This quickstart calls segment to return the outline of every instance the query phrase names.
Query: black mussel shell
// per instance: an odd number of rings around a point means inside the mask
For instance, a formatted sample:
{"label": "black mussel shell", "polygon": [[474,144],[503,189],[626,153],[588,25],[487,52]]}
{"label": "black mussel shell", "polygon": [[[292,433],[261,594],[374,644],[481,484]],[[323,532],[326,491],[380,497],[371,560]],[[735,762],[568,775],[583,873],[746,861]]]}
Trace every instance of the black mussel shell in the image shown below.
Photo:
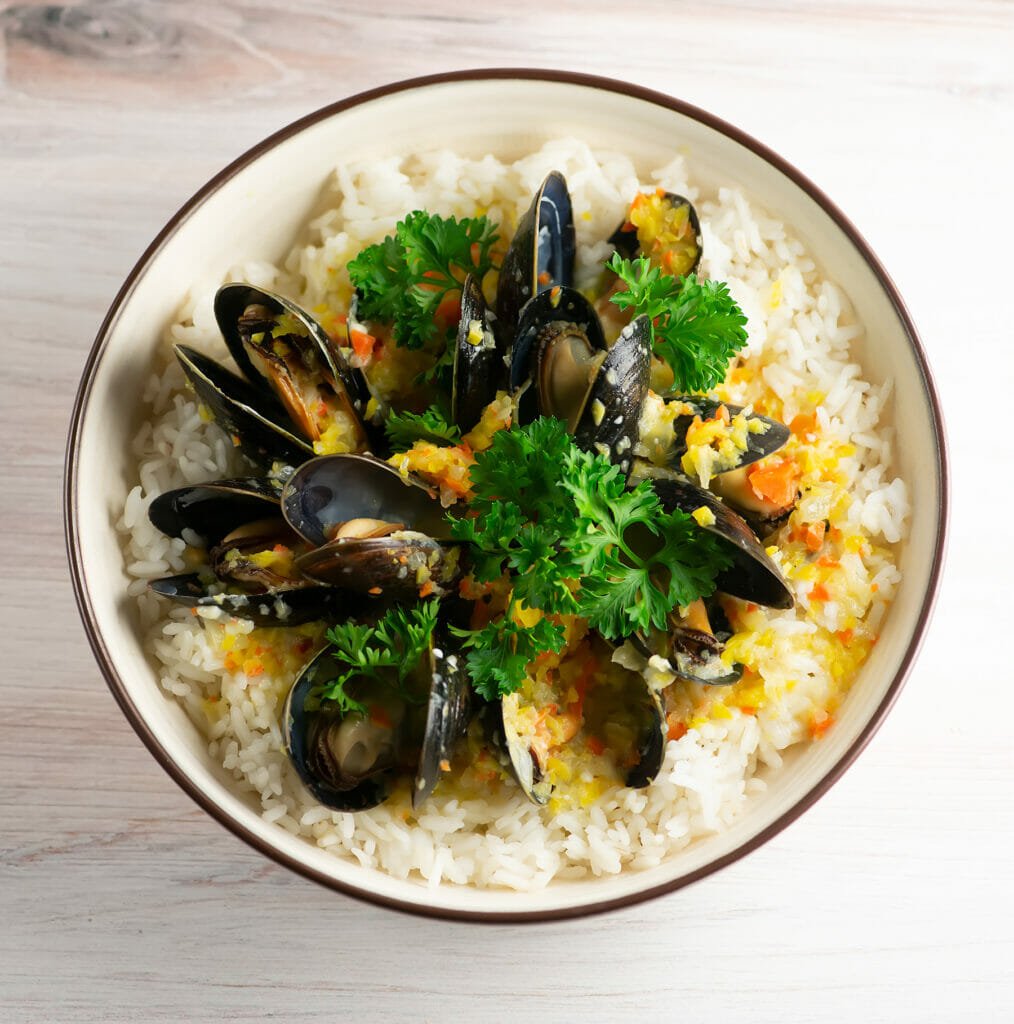
{"label": "black mussel shell", "polygon": [[[669,460],[672,468],[682,473],[681,460],[687,450],[686,435],[692,424],[695,415],[704,420],[712,419],[724,404],[731,418],[739,415],[744,407],[722,402],[714,398],[690,395],[666,395],[666,401],[689,405],[690,409],[674,418],[673,425],[676,441]],[[765,423],[766,429],[761,433],[747,432],[747,449],[739,456],[736,464],[723,472],[747,466],[779,450],[789,441],[790,429],[778,421],[751,412],[747,416],[748,422]]]}
{"label": "black mussel shell", "polygon": [[[533,803],[545,804],[552,793],[552,785],[542,772],[535,753],[527,741],[520,735],[516,725],[519,704],[517,695],[511,694],[503,698],[483,715],[484,723],[492,748],[504,766],[509,768],[525,794]],[[641,675],[630,672],[630,682],[637,690],[636,701],[640,703],[644,714],[637,745],[638,760],[628,772],[623,784],[632,788],[643,788],[652,782],[660,770],[664,759],[667,737],[667,726],[660,694],[651,688]],[[591,688],[585,701],[595,700],[595,689]]]}
{"label": "black mussel shell", "polygon": [[450,528],[443,509],[432,490],[415,477],[401,475],[396,468],[369,455],[345,454],[318,457],[303,464],[287,481],[282,497],[283,514],[292,527],[313,546],[318,547],[331,540],[339,524],[363,517],[401,525],[404,529],[419,532],[438,540],[450,538]]}
{"label": "black mussel shell", "polygon": [[176,345],[174,351],[199,400],[209,409],[216,421],[247,457],[260,466],[269,469],[276,463],[292,466],[298,465],[314,455],[312,446],[305,440],[280,403],[211,359],[186,346]]}
{"label": "black mussel shell", "polygon": [[208,548],[214,546],[237,526],[278,513],[280,509],[281,486],[270,478],[246,477],[219,480],[166,491],[151,502],[148,513],[150,520],[155,527],[168,536],[181,537],[187,529],[199,536]]}
{"label": "black mussel shell", "polygon": [[451,758],[458,740],[464,735],[471,711],[471,684],[464,657],[460,650],[450,647],[451,637],[436,633],[430,651],[430,666],[432,681],[428,703],[426,721],[412,798],[413,808],[418,809],[430,795],[443,774],[449,770]]}
{"label": "black mussel shell", "polygon": [[598,371],[574,432],[575,442],[582,448],[604,454],[624,472],[628,472],[632,463],[633,450],[639,439],[639,425],[643,405],[649,389],[651,365],[651,325],[648,317],[643,314],[623,329]]}
{"label": "black mussel shell", "polygon": [[331,729],[340,727],[340,720],[335,712],[312,708],[315,690],[346,670],[347,666],[333,658],[329,650],[325,648],[306,666],[296,679],[285,702],[281,716],[283,748],[304,784],[317,800],[336,811],[357,811],[376,806],[386,799],[399,769],[398,737],[392,734],[390,750],[380,742],[380,737],[372,734],[363,739],[377,744],[379,757],[355,775],[345,771],[335,755],[329,739]]}
{"label": "black mussel shell", "polygon": [[331,586],[314,586],[259,594],[241,593],[209,593],[210,587],[221,587],[215,583],[209,584],[200,574],[192,573],[151,580],[148,585],[151,590],[183,606],[207,610],[218,609],[224,617],[234,617],[251,621],[256,626],[293,626],[313,621],[345,619],[361,610],[362,598]]}
{"label": "black mussel shell", "polygon": [[666,512],[678,509],[690,514],[704,505],[714,516],[715,522],[704,529],[728,542],[735,563],[717,577],[718,588],[725,593],[762,605],[782,609],[794,607],[794,596],[783,576],[767,554],[748,524],[728,506],[709,492],[685,481],[653,476],[651,483]]}
{"label": "black mussel shell", "polygon": [[570,286],[573,281],[573,269],[576,247],[572,205],[564,176],[554,170],[545,179],[519,224],[500,269],[497,299],[497,328],[506,345],[514,337],[522,307],[540,292],[558,286]]}
{"label": "black mussel shell", "polygon": [[517,396],[517,422],[523,426],[542,415],[569,418],[568,411],[577,415],[591,387],[591,375],[575,409],[565,410],[547,407],[546,395],[552,389],[543,385],[551,356],[557,345],[574,344],[585,348],[588,353],[607,352],[607,345],[598,316],[593,307],[581,293],[571,288],[561,287],[542,292],[528,303],[522,311],[511,353],[510,378],[511,392]]}
{"label": "black mussel shell", "polygon": [[461,312],[455,344],[451,406],[451,421],[464,431],[470,430],[479,422],[484,408],[495,399],[497,390],[506,385],[507,371],[504,359],[505,347],[498,344],[492,318],[481,290],[473,276],[469,273],[462,287]]}
{"label": "black mussel shell", "polygon": [[[664,197],[667,204],[673,211],[687,210],[687,222],[692,232],[692,249],[688,241],[684,246],[688,257],[685,267],[675,267],[672,272],[677,276],[685,276],[696,271],[700,262],[702,251],[702,234],[698,215],[692,203],[686,198],[673,193],[665,192]],[[624,221],[608,239],[609,244],[625,259],[633,259],[642,253],[637,230],[629,221]]]}
{"label": "black mussel shell", "polygon": [[295,560],[295,567],[307,577],[348,589],[392,600],[409,600],[418,597],[423,586],[430,583],[430,593],[440,597],[460,578],[461,568],[458,563],[459,550],[457,546],[445,547],[423,534],[400,535],[396,534],[382,537],[338,539],[313,549]]}

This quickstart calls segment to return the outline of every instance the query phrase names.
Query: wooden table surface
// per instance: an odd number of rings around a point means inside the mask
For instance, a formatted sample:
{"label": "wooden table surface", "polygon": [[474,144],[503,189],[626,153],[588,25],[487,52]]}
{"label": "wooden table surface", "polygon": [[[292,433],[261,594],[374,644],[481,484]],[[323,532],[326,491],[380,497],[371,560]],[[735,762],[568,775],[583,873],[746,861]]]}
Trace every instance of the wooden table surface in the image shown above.
{"label": "wooden table surface", "polygon": [[[1009,2],[826,0],[815,3],[517,0],[512,3],[140,2],[0,3],[0,209],[2,508],[0,821],[0,1021],[495,1020],[1005,1021],[1014,1019],[1014,770],[1010,647],[1001,615],[1014,586],[1010,422],[1014,193],[1014,6]],[[207,817],[160,770],[116,707],[91,656],[71,593],[62,534],[61,475],[66,431],[77,380],[97,328],[122,279],[167,218],[211,175],[260,138],[325,103],[409,75],[481,66],[561,67],[627,79],[700,105],[765,141],[821,185],[855,222],[891,271],[920,328],[948,415],[954,487],[948,569],[927,642],[897,706],[860,760],[818,805],[759,851],[687,890],[616,913],[558,925],[482,927],[416,919],[337,896],[267,861]]]}

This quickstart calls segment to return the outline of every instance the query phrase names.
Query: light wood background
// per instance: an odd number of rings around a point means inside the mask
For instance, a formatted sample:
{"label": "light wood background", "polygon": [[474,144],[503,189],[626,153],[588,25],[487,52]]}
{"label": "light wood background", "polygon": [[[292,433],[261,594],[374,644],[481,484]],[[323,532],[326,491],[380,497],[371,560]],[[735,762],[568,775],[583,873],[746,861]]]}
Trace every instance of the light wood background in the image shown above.
{"label": "light wood background", "polygon": [[[1011,451],[1014,134],[1014,5],[1000,0],[822,0],[603,3],[574,1],[452,2],[90,2],[0,4],[0,428],[2,439],[0,624],[0,1021],[376,1020],[389,1021],[599,1020],[952,1022],[1014,1020],[1014,677],[1006,612],[1013,592]],[[157,766],[118,711],[91,657],[72,599],[61,531],[61,473],[66,429],[79,373],[98,326],[122,279],[167,218],[211,175],[260,138],[325,103],[402,77],[457,68],[506,65],[569,68],[627,79],[697,103],[765,141],[820,184],[857,224],[891,271],[921,329],[947,412],[955,483],[949,564],[934,623],[900,702],[861,759],[815,808],[758,852],[682,892],[614,914],[548,926],[468,926],[411,918],[337,896],[271,864],[199,811]]]}

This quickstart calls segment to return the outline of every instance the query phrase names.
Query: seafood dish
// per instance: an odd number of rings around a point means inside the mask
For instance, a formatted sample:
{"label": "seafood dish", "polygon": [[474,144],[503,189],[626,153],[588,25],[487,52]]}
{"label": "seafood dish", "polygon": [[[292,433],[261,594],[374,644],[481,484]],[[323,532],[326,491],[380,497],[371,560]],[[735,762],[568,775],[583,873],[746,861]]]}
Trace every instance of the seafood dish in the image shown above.
{"label": "seafood dish", "polygon": [[228,269],[219,288],[187,297],[144,395],[148,416],[133,445],[139,472],[119,524],[147,646],[167,695],[181,703],[218,761],[267,820],[341,857],[417,882],[531,890],[561,880],[650,868],[732,822],[793,745],[820,742],[835,720],[901,580],[894,555],[909,513],[906,484],[891,475],[891,432],[880,424],[891,386],[867,384],[848,347],[862,333],[843,294],[820,272],[788,228],[731,186],[700,193],[681,158],[645,175],[621,154],[597,153],[578,140],[557,140],[512,165],[443,153],[338,167],[325,212],[314,218],[281,266],[253,262]]}

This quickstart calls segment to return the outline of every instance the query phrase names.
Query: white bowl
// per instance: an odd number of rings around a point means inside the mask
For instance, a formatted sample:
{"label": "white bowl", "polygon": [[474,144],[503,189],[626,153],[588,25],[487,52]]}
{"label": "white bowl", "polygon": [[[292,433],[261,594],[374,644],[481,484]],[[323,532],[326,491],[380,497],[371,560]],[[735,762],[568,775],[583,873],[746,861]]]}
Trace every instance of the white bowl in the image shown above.
{"label": "white bowl", "polygon": [[[822,192],[768,148],[707,113],[669,97],[622,83],[564,72],[498,70],[458,73],[404,82],[353,97],[311,114],[250,150],[208,183],[169,222],[130,273],[98,333],[81,382],[69,439],[66,479],[67,541],[77,598],[92,647],[117,701],[146,745],[181,787],[225,826],[271,858],[337,890],[405,909],[449,917],[511,919],[564,917],[618,906],[680,887],[729,863],[777,833],[822,795],[862,750],[896,698],[924,635],[941,571],[947,506],[947,475],[940,407],[914,327],[891,280],[858,232]],[[846,699],[835,727],[821,741],[794,751],[728,831],[700,840],[655,869],[562,884],[529,894],[446,885],[432,889],[343,861],[261,819],[258,806],[238,795],[227,773],[209,758],[205,743],[177,703],[167,698],[145,653],[127,588],[122,551],[114,526],[136,469],[128,447],[141,415],[137,400],[161,335],[188,289],[214,286],[230,266],[249,259],[280,260],[315,202],[336,161],[409,154],[441,145],[468,155],[514,159],[565,133],[631,155],[642,170],[666,163],[677,148],[690,155],[693,177],[703,185],[736,182],[796,233],[822,268],[843,287],[868,333],[854,351],[870,381],[894,380],[893,418],[902,432],[895,469],[908,482],[914,515],[899,557],[904,577],[877,644]]]}

